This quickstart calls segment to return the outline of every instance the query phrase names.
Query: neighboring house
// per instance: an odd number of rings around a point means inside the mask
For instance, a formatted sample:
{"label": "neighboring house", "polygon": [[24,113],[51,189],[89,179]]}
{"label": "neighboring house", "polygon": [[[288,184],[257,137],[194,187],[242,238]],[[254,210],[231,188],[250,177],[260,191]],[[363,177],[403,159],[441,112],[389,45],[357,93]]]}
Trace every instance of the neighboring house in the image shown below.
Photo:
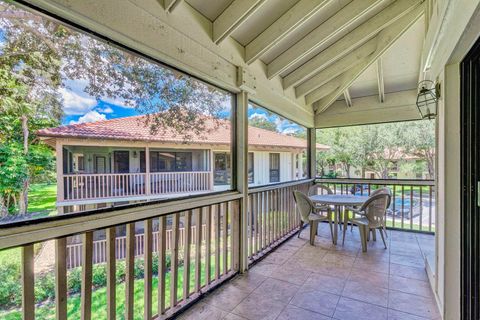
{"label": "neighboring house", "polygon": [[[46,143],[55,148],[57,161],[57,204],[60,212],[67,212],[104,207],[109,205],[169,197],[173,195],[188,195],[228,189],[231,182],[231,131],[230,122],[226,120],[208,120],[205,137],[194,134],[187,142],[170,128],[160,128],[154,135],[145,123],[145,115],[80,124],[76,124],[41,130],[37,133]],[[249,127],[248,179],[251,186],[301,179],[306,177],[306,140],[254,127]],[[328,150],[328,146],[317,144],[317,150]]]}

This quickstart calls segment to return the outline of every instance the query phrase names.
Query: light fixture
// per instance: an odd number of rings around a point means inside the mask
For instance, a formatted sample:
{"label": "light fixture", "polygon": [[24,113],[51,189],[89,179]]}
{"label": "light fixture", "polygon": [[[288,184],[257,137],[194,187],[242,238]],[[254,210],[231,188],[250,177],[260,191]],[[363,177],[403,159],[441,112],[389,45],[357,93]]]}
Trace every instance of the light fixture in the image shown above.
{"label": "light fixture", "polygon": [[133,151],[133,158],[137,158],[137,151]]}
{"label": "light fixture", "polygon": [[436,117],[437,113],[437,103],[439,95],[438,89],[435,85],[433,81],[428,80],[424,80],[419,83],[418,88],[419,86],[416,104],[422,119],[432,119]]}

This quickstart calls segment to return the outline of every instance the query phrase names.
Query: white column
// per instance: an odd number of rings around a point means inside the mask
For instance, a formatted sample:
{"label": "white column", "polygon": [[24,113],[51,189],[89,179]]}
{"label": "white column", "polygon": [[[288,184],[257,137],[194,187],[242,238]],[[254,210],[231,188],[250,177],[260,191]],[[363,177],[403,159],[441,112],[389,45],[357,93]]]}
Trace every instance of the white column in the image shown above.
{"label": "white column", "polygon": [[56,163],[57,185],[57,210],[58,214],[63,214],[64,210],[63,206],[58,205],[58,203],[64,200],[64,188],[63,165],[63,145],[61,141],[57,140],[56,141]]}
{"label": "white column", "polygon": [[314,128],[308,128],[308,135],[307,133],[308,140],[307,161],[308,161],[309,171],[308,178],[315,178],[316,176],[316,129]]}
{"label": "white column", "polygon": [[150,195],[151,193],[151,185],[150,166],[150,149],[149,147],[145,147],[145,166],[146,170],[145,175],[145,193],[146,195]]}
{"label": "white column", "polygon": [[240,206],[240,251],[240,272],[245,272],[248,268],[248,253],[247,230],[248,198],[248,113],[248,96],[247,92],[243,91],[237,94],[236,127],[236,162],[237,166],[236,171],[236,176],[237,190],[243,195]]}

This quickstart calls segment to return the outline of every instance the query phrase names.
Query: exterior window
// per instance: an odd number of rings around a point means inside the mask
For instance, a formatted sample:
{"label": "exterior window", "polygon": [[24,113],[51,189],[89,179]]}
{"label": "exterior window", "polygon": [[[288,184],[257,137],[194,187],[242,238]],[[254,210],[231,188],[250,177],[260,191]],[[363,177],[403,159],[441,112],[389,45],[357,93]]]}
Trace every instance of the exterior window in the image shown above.
{"label": "exterior window", "polygon": [[253,152],[249,152],[248,155],[248,182],[249,184],[253,184],[254,182],[254,154]]}
{"label": "exterior window", "polygon": [[154,151],[150,153],[150,158],[151,172],[163,172],[186,171],[192,171],[192,153],[188,152],[166,152]]}
{"label": "exterior window", "polygon": [[272,183],[276,182],[280,182],[280,154],[278,153],[270,153],[269,156],[269,168],[270,182]]}
{"label": "exterior window", "polygon": [[214,183],[217,185],[226,185],[231,183],[231,172],[230,153],[214,153]]}
{"label": "exterior window", "polygon": [[78,160],[77,158],[78,164],[78,171],[84,171],[85,169],[85,159],[83,155],[82,156],[78,156]]}

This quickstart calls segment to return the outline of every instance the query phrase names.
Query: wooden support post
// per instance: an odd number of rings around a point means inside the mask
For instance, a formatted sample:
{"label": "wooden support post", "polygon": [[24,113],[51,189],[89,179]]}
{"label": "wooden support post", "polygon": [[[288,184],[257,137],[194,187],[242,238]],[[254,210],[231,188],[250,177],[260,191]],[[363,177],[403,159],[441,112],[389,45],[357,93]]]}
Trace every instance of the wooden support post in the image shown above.
{"label": "wooden support post", "polygon": [[311,179],[315,178],[317,173],[316,170],[316,129],[314,128],[308,128],[308,135],[307,133],[308,141],[307,159],[308,165],[308,178],[312,178]]}
{"label": "wooden support post", "polygon": [[151,320],[152,316],[152,287],[153,265],[153,246],[152,219],[144,220],[144,320]]}
{"label": "wooden support post", "polygon": [[33,243],[22,247],[22,300],[22,320],[35,320],[35,309],[34,286],[34,252]]}
{"label": "wooden support post", "polygon": [[93,232],[90,231],[83,234],[82,249],[82,276],[81,299],[81,320],[90,320],[91,318],[92,287],[92,283],[93,247]]}
{"label": "wooden support post", "polygon": [[111,227],[106,230],[106,242],[107,265],[107,320],[116,320],[116,253],[116,231],[115,227]]}
{"label": "wooden support post", "polygon": [[135,223],[130,223],[126,225],[126,255],[125,288],[125,320],[132,320],[134,316],[134,273],[135,251]]}
{"label": "wooden support post", "polygon": [[239,239],[233,239],[235,244],[236,241],[239,247],[234,249],[239,251],[239,262],[240,272],[245,272],[248,268],[248,249],[247,228],[248,200],[248,94],[245,90],[237,94],[236,115],[236,129],[235,136],[237,140],[235,145],[236,147],[235,153],[236,157],[236,183],[237,189],[243,196],[240,200],[240,209],[238,217],[240,221],[234,222],[240,225]]}
{"label": "wooden support post", "polygon": [[60,238],[55,241],[55,258],[56,262],[55,267],[55,278],[56,282],[55,291],[56,318],[56,319],[61,320],[67,318],[67,270],[66,259],[66,245],[67,243],[66,238]]}

